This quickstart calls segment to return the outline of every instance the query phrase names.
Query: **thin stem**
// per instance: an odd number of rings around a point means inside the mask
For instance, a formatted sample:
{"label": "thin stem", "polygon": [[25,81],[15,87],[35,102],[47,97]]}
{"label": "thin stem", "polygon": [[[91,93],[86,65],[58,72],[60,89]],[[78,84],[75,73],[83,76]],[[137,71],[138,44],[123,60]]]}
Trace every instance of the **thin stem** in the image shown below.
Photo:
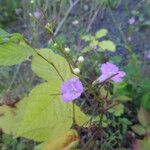
{"label": "thin stem", "polygon": [[110,7],[108,7],[109,9],[110,14],[112,18],[114,24],[120,33],[120,34],[125,45],[125,47],[128,51],[130,55],[132,52],[131,48],[128,46],[128,41],[127,43],[126,37],[120,26],[117,24],[117,22],[114,17]]}
{"label": "thin stem", "polygon": [[39,53],[38,53],[36,49],[35,49],[28,43],[29,42],[25,40],[25,41],[27,44],[28,45],[31,47],[33,48],[31,49],[33,49],[35,53],[43,59],[53,67],[59,76],[62,80],[64,83],[64,78],[62,76],[59,71],[53,63],[48,60],[43,56]]}
{"label": "thin stem", "polygon": [[75,117],[75,104],[76,103],[72,102],[72,106],[73,112],[72,110],[73,116],[73,124],[77,123],[76,122]]}
{"label": "thin stem", "polygon": [[36,51],[36,54],[42,58],[52,66],[53,66],[53,67],[59,76],[62,80],[64,83],[64,79],[56,67],[53,63],[49,61],[44,57]]}
{"label": "thin stem", "polygon": [[[77,0],[73,2],[70,2],[70,5],[66,13],[65,14],[64,18],[62,19],[56,28],[55,33],[54,31],[54,36],[56,36],[62,27],[70,13],[74,7],[80,0]],[[52,39],[51,38],[49,42],[51,43]]]}

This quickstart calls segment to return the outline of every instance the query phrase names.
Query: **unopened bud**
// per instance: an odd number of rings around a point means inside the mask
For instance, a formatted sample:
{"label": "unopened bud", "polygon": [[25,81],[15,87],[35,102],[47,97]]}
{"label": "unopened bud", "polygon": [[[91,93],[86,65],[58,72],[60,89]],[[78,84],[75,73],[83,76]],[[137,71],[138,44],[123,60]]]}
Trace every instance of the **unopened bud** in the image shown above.
{"label": "unopened bud", "polygon": [[34,2],[34,0],[31,0],[30,3],[33,4]]}
{"label": "unopened bud", "polygon": [[54,47],[57,47],[57,43],[54,43]]}
{"label": "unopened bud", "polygon": [[69,51],[71,50],[67,47],[63,50],[67,53],[71,52]]}
{"label": "unopened bud", "polygon": [[32,13],[29,13],[29,16],[32,17],[33,17]]}
{"label": "unopened bud", "polygon": [[82,56],[81,56],[77,59],[79,60],[77,61],[82,63],[84,61],[84,57]]}
{"label": "unopened bud", "polygon": [[73,72],[76,74],[79,74],[80,72],[79,68],[75,68],[74,70],[73,68]]}

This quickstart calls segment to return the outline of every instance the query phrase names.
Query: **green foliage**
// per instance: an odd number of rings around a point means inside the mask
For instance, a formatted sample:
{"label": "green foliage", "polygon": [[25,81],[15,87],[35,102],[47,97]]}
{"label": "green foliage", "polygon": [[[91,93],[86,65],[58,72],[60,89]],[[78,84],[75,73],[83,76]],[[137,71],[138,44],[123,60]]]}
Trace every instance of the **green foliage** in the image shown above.
{"label": "green foliage", "polygon": [[146,128],[150,127],[150,112],[149,112],[145,110],[141,107],[139,111],[138,112],[138,117],[139,121],[141,124],[142,125]]}
{"label": "green foliage", "polygon": [[138,116],[139,124],[133,125],[135,126],[132,126],[133,131],[139,135],[146,135],[150,133],[150,112],[147,111],[141,107],[139,111],[138,112]]}
{"label": "green foliage", "polygon": [[16,1],[8,0],[0,0],[0,13],[1,11],[0,16],[0,26],[4,26],[7,22],[8,23],[15,18],[16,18],[16,15],[13,14],[15,14],[15,10],[20,6],[21,6],[20,4],[20,0],[14,0]]}
{"label": "green foliage", "polygon": [[11,35],[10,34],[6,32],[2,29],[0,27],[0,36],[3,37]]}
{"label": "green foliage", "polygon": [[100,29],[102,30],[97,31],[95,35],[96,39],[102,38],[103,37],[107,35],[108,33],[109,32],[105,29]]}
{"label": "green foliage", "polygon": [[150,146],[150,137],[149,136],[147,137],[143,138],[145,139],[140,140],[136,140],[134,144],[133,142],[133,150],[149,150]]}
{"label": "green foliage", "polygon": [[145,129],[142,125],[138,124],[137,124],[133,126],[132,127],[133,131],[139,135],[145,135],[146,134],[146,130]]}
{"label": "green foliage", "polygon": [[150,110],[150,93],[143,93],[143,94],[141,98],[141,105],[148,110]]}
{"label": "green foliage", "polygon": [[4,144],[9,146],[9,147],[14,145],[17,144],[17,140],[13,139],[10,135],[6,134],[3,134],[2,139],[2,140]]}
{"label": "green foliage", "polygon": [[0,66],[9,66],[13,65],[18,64],[24,61],[30,56],[31,56],[32,53],[31,48],[28,47],[24,45],[20,45],[10,42],[6,42],[8,43],[0,44]]}
{"label": "green foliage", "polygon": [[121,1],[122,0],[96,0],[96,2],[102,6],[114,8],[118,6]]}
{"label": "green foliage", "polygon": [[[133,99],[137,100],[135,101],[136,105],[141,106],[148,110],[150,110],[150,96],[149,92],[150,88],[150,80],[149,76],[146,75],[143,71],[142,65],[143,65],[140,60],[138,56],[139,55],[132,54],[131,59],[130,57],[129,62],[127,66],[125,66],[125,70],[127,75],[127,79],[129,79],[125,82],[120,84],[126,84],[126,88],[123,88],[126,93],[127,96],[132,97],[132,99]],[[116,92],[118,92],[117,89]],[[144,77],[144,81],[143,79]]]}
{"label": "green foliage", "polygon": [[0,145],[0,149],[9,149],[14,150],[12,149],[19,150],[24,150],[25,148],[25,143],[22,142],[24,141],[20,141],[7,134],[4,133],[2,136],[2,143],[4,143]]}
{"label": "green foliage", "polygon": [[84,48],[82,51],[83,53],[86,52],[90,51],[94,49],[96,49],[101,52],[105,51],[106,50],[114,52],[116,49],[116,45],[110,40],[106,40],[100,41],[98,40],[106,36],[108,32],[106,29],[102,29],[98,30],[95,34],[95,36],[90,35],[92,34],[82,36],[82,40],[87,41],[85,42],[89,42],[89,45],[85,47]]}
{"label": "green foliage", "polygon": [[104,50],[108,50],[114,52],[116,50],[116,46],[115,45],[112,41],[108,40],[104,40],[106,41],[99,42],[99,44],[98,44],[100,48],[102,48]]}
{"label": "green foliage", "polygon": [[[27,97],[26,97],[17,104],[16,108],[13,109],[8,106],[2,106],[0,110],[0,114],[6,114],[0,118],[0,126],[5,133],[12,134],[16,137],[20,136],[24,137],[38,141],[44,141],[54,139],[63,134],[71,127],[72,121],[72,104],[67,104],[62,101],[60,97],[60,88],[62,81],[56,70],[53,70],[51,63],[57,68],[65,80],[73,76],[70,71],[69,67],[66,61],[60,56],[54,53],[47,49],[39,51],[39,54],[47,59],[50,63],[50,64],[44,59],[42,59],[36,54],[33,55],[32,69],[37,75],[41,77],[48,82],[43,83],[34,88]],[[76,105],[75,107],[76,117],[76,122],[81,125],[85,122],[87,118],[80,110]]]}
{"label": "green foliage", "polygon": [[24,61],[30,56],[31,56],[33,52],[32,48],[28,46],[28,45],[24,43],[21,35],[19,34],[10,34],[1,29],[0,30],[0,66],[9,66],[13,65],[18,64]]}
{"label": "green foliage", "polygon": [[[69,65],[65,59],[64,58],[48,49],[43,49],[37,52],[41,55],[51,63],[50,65],[46,60],[45,60],[39,56],[40,55],[35,54],[32,60],[32,69],[37,75],[45,80],[50,82],[53,81],[60,83],[62,83],[62,79],[61,78],[57,72],[58,70],[60,74],[64,79],[65,80],[69,79],[69,78],[74,76],[71,72]],[[55,68],[53,66],[54,64]],[[56,68],[58,69],[55,69]]]}
{"label": "green foliage", "polygon": [[123,104],[119,104],[117,105],[107,111],[114,114],[113,115],[117,117],[117,116],[121,116],[124,112],[124,105]]}

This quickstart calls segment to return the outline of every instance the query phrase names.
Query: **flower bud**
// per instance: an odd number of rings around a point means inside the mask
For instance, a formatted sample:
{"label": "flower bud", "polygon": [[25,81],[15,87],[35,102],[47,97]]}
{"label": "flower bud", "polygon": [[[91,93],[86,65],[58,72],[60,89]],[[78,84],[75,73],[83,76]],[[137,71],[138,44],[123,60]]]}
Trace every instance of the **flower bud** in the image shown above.
{"label": "flower bud", "polygon": [[80,72],[79,68],[75,68],[74,70],[73,68],[73,72],[76,74],[79,74]]}
{"label": "flower bud", "polygon": [[33,17],[32,13],[29,13],[29,16],[32,17]]}
{"label": "flower bud", "polygon": [[78,59],[78,62],[82,63],[84,61],[84,57],[82,56],[81,55]]}
{"label": "flower bud", "polygon": [[54,43],[54,47],[57,47],[57,43]]}
{"label": "flower bud", "polygon": [[34,0],[31,0],[30,3],[33,4],[34,2]]}
{"label": "flower bud", "polygon": [[67,47],[63,50],[67,53],[71,52],[69,51],[71,50]]}

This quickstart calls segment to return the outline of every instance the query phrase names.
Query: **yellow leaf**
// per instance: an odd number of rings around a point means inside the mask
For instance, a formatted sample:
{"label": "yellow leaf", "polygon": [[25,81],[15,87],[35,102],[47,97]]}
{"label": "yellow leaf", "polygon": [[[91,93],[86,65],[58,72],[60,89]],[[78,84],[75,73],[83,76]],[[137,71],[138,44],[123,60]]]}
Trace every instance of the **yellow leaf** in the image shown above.
{"label": "yellow leaf", "polygon": [[73,146],[73,144],[76,144],[79,140],[80,139],[78,133],[74,130],[70,130],[62,136],[57,138],[58,139],[52,140],[51,140],[48,142],[43,150],[66,150]]}

